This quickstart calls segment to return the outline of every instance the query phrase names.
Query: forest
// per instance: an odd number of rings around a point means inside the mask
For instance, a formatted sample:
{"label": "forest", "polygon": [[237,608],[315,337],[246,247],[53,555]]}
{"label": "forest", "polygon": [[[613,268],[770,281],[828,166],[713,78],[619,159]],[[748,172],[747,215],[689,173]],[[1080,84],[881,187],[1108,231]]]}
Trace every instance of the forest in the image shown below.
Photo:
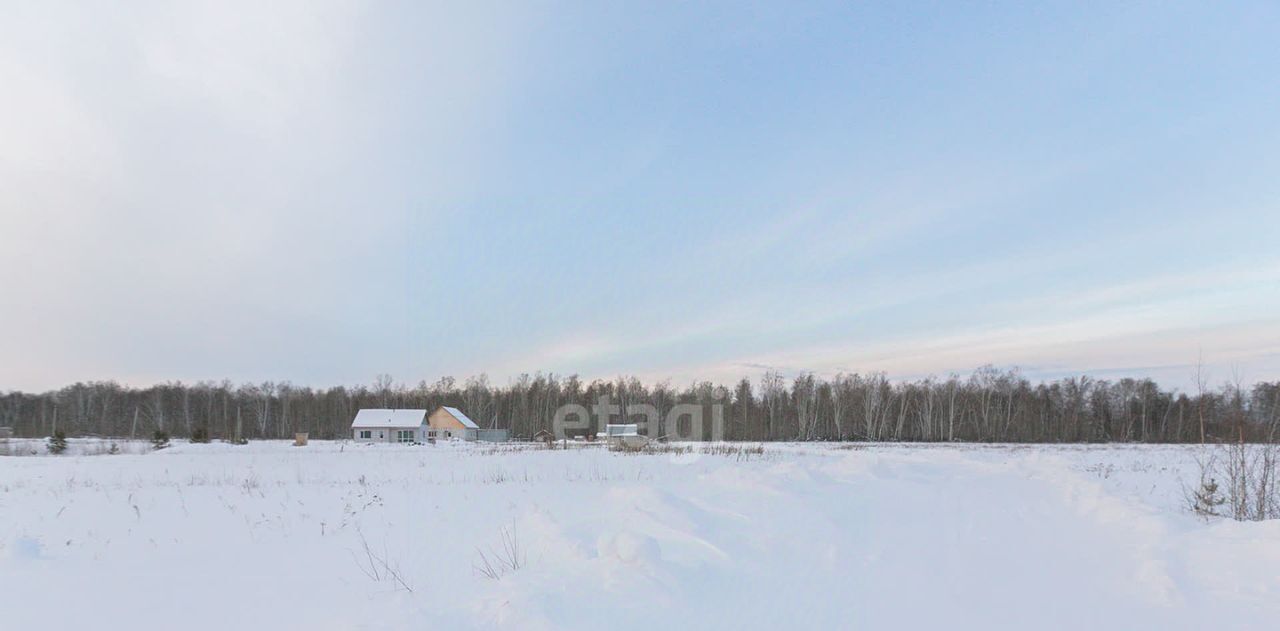
{"label": "forest", "polygon": [[[348,437],[350,421],[360,407],[433,409],[441,404],[460,407],[482,427],[509,429],[514,438],[527,438],[550,427],[557,408],[571,404],[593,406],[602,396],[619,405],[650,404],[663,416],[676,404],[722,405],[723,439],[745,441],[842,441],[1059,443],[1138,442],[1146,443],[1273,442],[1280,427],[1280,382],[1227,383],[1211,388],[1200,378],[1192,392],[1164,389],[1150,379],[1104,380],[1083,376],[1033,383],[1018,372],[986,366],[964,375],[896,382],[883,374],[840,374],[826,379],[809,373],[787,378],[776,371],[726,387],[706,381],[675,388],[668,381],[649,385],[633,377],[585,381],[574,375],[524,374],[501,387],[483,375],[460,382],[450,377],[410,387],[382,374],[369,386],[310,388],[287,383],[173,382],[136,389],[109,381],[78,383],[45,393],[6,392],[0,396],[0,426],[10,426],[17,437],[43,437],[59,430],[70,436],[148,437],[158,429],[180,438],[200,429],[216,439],[278,439],[305,431],[316,439]],[[672,428],[649,428],[650,436],[666,435]]]}

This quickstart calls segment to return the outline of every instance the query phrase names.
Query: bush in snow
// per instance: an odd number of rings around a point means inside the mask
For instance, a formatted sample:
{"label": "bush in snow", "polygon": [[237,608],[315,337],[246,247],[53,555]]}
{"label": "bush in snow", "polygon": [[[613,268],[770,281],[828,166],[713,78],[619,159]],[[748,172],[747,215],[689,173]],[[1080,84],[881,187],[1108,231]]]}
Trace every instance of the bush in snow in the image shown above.
{"label": "bush in snow", "polygon": [[1187,492],[1188,501],[1192,510],[1203,516],[1224,516],[1240,521],[1259,521],[1280,518],[1280,446],[1272,444],[1253,445],[1241,443],[1215,447],[1215,452],[1199,461],[1200,478],[1198,487]]}
{"label": "bush in snow", "polygon": [[1206,517],[1220,515],[1221,506],[1227,501],[1222,497],[1217,481],[1203,474],[1200,484],[1197,488],[1190,491],[1188,499],[1192,510],[1199,515]]}
{"label": "bush in snow", "polygon": [[157,429],[153,434],[151,442],[155,450],[163,449],[169,446],[170,440],[169,434],[162,430]]}
{"label": "bush in snow", "polygon": [[48,439],[47,450],[52,454],[61,454],[67,449],[67,443],[64,431],[59,430],[54,432],[53,436]]}
{"label": "bush in snow", "polygon": [[192,432],[190,440],[191,443],[210,443],[210,438],[208,429],[203,427],[197,427]]}

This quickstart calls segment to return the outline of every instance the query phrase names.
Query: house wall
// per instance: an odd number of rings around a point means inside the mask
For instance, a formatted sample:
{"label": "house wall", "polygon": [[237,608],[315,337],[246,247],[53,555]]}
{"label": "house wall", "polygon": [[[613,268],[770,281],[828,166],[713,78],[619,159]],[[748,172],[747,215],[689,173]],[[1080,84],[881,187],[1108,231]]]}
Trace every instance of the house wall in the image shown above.
{"label": "house wall", "polygon": [[432,413],[428,418],[428,426],[433,429],[439,429],[462,430],[467,428],[463,424],[445,410],[443,408],[439,408]]}
{"label": "house wall", "polygon": [[434,432],[434,436],[428,435],[428,437],[433,437],[437,440],[463,440],[472,441],[476,440],[477,430],[463,427],[446,427],[442,428],[427,428],[426,432]]}
{"label": "house wall", "polygon": [[649,442],[646,436],[634,434],[628,434],[626,435],[615,435],[606,437],[607,445],[611,448],[620,448],[637,449],[645,446]]}
{"label": "house wall", "polygon": [[[387,442],[389,428],[352,428],[352,437],[355,442],[364,443]],[[371,432],[371,438],[362,438],[360,433],[366,431]]]}
{"label": "house wall", "polygon": [[[385,427],[383,428],[352,428],[352,438],[355,442],[362,443],[397,443],[397,432],[407,428],[393,428]],[[425,424],[415,429],[415,441],[421,443],[426,442],[427,438],[427,428]],[[362,430],[371,432],[371,438],[360,438]]]}

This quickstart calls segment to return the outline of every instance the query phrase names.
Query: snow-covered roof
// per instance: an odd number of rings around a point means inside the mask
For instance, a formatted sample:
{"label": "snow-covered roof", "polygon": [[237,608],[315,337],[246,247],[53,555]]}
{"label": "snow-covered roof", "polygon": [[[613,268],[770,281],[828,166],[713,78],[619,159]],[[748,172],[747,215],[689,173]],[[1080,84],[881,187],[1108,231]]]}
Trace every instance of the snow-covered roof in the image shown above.
{"label": "snow-covered roof", "polygon": [[360,409],[351,425],[352,428],[417,428],[423,424],[426,416],[426,410],[416,409]]}
{"label": "snow-covered roof", "polygon": [[472,421],[469,417],[456,408],[445,406],[443,406],[448,413],[453,416],[467,428],[474,429],[478,429],[478,425]]}

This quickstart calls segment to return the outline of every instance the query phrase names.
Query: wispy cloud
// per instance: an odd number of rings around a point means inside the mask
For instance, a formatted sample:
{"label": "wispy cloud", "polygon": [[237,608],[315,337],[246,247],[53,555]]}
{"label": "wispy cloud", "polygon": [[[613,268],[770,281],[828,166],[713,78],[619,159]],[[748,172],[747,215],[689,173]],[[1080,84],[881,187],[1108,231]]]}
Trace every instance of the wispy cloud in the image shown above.
{"label": "wispy cloud", "polygon": [[486,372],[496,379],[528,371],[724,380],[770,368],[798,371],[885,370],[904,376],[967,370],[984,363],[1024,366],[1028,374],[1140,372],[1175,379],[1193,352],[1274,379],[1280,226],[1277,138],[1274,46],[1255,9],[1192,9],[1155,19],[1150,8],[995,12],[937,8],[945,30],[925,29],[911,8],[868,5],[730,11],[691,5],[588,7],[283,2],[132,5],[106,8],[33,4],[0,7],[0,286],[0,349],[25,361],[0,363],[0,387],[48,387],[77,379],[286,379],[307,383],[362,382],[385,371],[405,381]]}

